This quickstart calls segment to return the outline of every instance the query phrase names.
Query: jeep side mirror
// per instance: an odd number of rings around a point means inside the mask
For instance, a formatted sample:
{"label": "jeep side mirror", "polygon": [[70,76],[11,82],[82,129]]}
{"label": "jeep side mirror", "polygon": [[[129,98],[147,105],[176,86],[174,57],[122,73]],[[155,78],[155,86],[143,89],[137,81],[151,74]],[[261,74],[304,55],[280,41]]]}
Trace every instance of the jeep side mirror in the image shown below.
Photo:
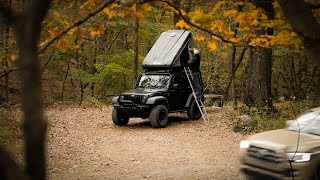
{"label": "jeep side mirror", "polygon": [[178,89],[179,85],[180,84],[173,84],[173,89]]}

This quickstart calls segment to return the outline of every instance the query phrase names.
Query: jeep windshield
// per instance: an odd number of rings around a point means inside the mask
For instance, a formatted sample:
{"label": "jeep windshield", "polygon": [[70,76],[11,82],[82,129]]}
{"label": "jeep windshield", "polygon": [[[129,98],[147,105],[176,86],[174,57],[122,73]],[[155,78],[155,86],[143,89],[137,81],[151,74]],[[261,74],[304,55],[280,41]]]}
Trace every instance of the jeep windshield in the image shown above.
{"label": "jeep windshield", "polygon": [[290,125],[288,128],[289,130],[298,131],[305,133],[311,134],[318,135],[320,136],[320,113],[318,112],[309,111],[300,116],[297,120],[290,124]]}
{"label": "jeep windshield", "polygon": [[139,84],[138,82],[138,87],[142,88],[161,89],[167,89],[168,87],[170,76],[171,75],[143,75],[140,79]]}

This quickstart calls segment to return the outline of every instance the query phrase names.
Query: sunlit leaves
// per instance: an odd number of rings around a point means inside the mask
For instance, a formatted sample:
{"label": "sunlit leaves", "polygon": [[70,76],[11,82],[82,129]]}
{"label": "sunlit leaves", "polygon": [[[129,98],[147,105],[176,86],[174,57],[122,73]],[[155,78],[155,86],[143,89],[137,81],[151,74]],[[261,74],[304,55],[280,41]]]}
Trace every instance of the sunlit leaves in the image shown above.
{"label": "sunlit leaves", "polygon": [[103,34],[103,33],[105,29],[105,27],[103,25],[99,24],[96,25],[91,27],[89,27],[89,29],[91,36],[95,36]]}
{"label": "sunlit leaves", "polygon": [[176,27],[183,29],[189,29],[190,27],[184,20],[180,20],[176,23]]}
{"label": "sunlit leaves", "polygon": [[229,18],[233,18],[237,16],[238,15],[238,11],[234,9],[230,9],[232,10],[228,10],[224,12],[224,16]]}
{"label": "sunlit leaves", "polygon": [[69,47],[70,47],[69,43],[70,42],[64,39],[59,39],[55,44],[56,47],[62,52],[66,52],[68,48]]}
{"label": "sunlit leaves", "polygon": [[204,36],[200,35],[195,35],[193,38],[197,41],[204,41],[205,40]]}
{"label": "sunlit leaves", "polygon": [[217,46],[217,42],[213,41],[209,42],[208,41],[208,46],[210,50],[214,52],[215,50],[216,52]]}
{"label": "sunlit leaves", "polygon": [[103,9],[103,13],[108,16],[109,19],[111,19],[117,15],[117,12],[116,11],[119,6],[118,4],[113,4],[109,7],[107,7]]}

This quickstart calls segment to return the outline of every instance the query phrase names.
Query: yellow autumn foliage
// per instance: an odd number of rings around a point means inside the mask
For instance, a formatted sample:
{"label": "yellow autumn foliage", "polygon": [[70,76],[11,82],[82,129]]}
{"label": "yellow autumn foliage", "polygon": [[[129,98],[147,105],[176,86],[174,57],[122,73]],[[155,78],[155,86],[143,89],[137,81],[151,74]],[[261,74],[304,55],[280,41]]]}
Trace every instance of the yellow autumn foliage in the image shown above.
{"label": "yellow autumn foliage", "polygon": [[205,40],[204,36],[200,35],[195,35],[194,38],[196,41],[204,41]]}
{"label": "yellow autumn foliage", "polygon": [[213,52],[216,51],[217,47],[217,42],[215,41],[210,41],[209,43],[208,41],[208,45],[209,49]]}
{"label": "yellow autumn foliage", "polygon": [[228,18],[233,18],[237,16],[238,15],[238,11],[234,9],[230,9],[232,10],[228,10],[224,12],[224,16]]}
{"label": "yellow autumn foliage", "polygon": [[92,27],[89,28],[90,34],[91,36],[95,36],[103,34],[103,33],[105,29],[105,27],[103,25],[99,24],[97,25],[96,25]]}
{"label": "yellow autumn foliage", "polygon": [[182,29],[188,29],[191,27],[183,20],[179,20],[176,24],[175,26]]}

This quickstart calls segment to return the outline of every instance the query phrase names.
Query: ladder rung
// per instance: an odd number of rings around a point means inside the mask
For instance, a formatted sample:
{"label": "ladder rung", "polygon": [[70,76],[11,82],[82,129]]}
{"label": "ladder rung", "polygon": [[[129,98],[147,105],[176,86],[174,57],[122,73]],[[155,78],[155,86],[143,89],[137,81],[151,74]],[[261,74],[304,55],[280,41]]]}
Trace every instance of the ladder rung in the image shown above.
{"label": "ladder rung", "polygon": [[198,98],[194,90],[195,88],[194,82],[193,81],[193,77],[191,71],[189,67],[184,67],[185,75],[186,73],[187,77],[189,83],[192,90],[192,94],[193,94],[195,100],[201,114],[205,121],[206,119],[207,121],[207,114],[203,103],[201,99]]}

